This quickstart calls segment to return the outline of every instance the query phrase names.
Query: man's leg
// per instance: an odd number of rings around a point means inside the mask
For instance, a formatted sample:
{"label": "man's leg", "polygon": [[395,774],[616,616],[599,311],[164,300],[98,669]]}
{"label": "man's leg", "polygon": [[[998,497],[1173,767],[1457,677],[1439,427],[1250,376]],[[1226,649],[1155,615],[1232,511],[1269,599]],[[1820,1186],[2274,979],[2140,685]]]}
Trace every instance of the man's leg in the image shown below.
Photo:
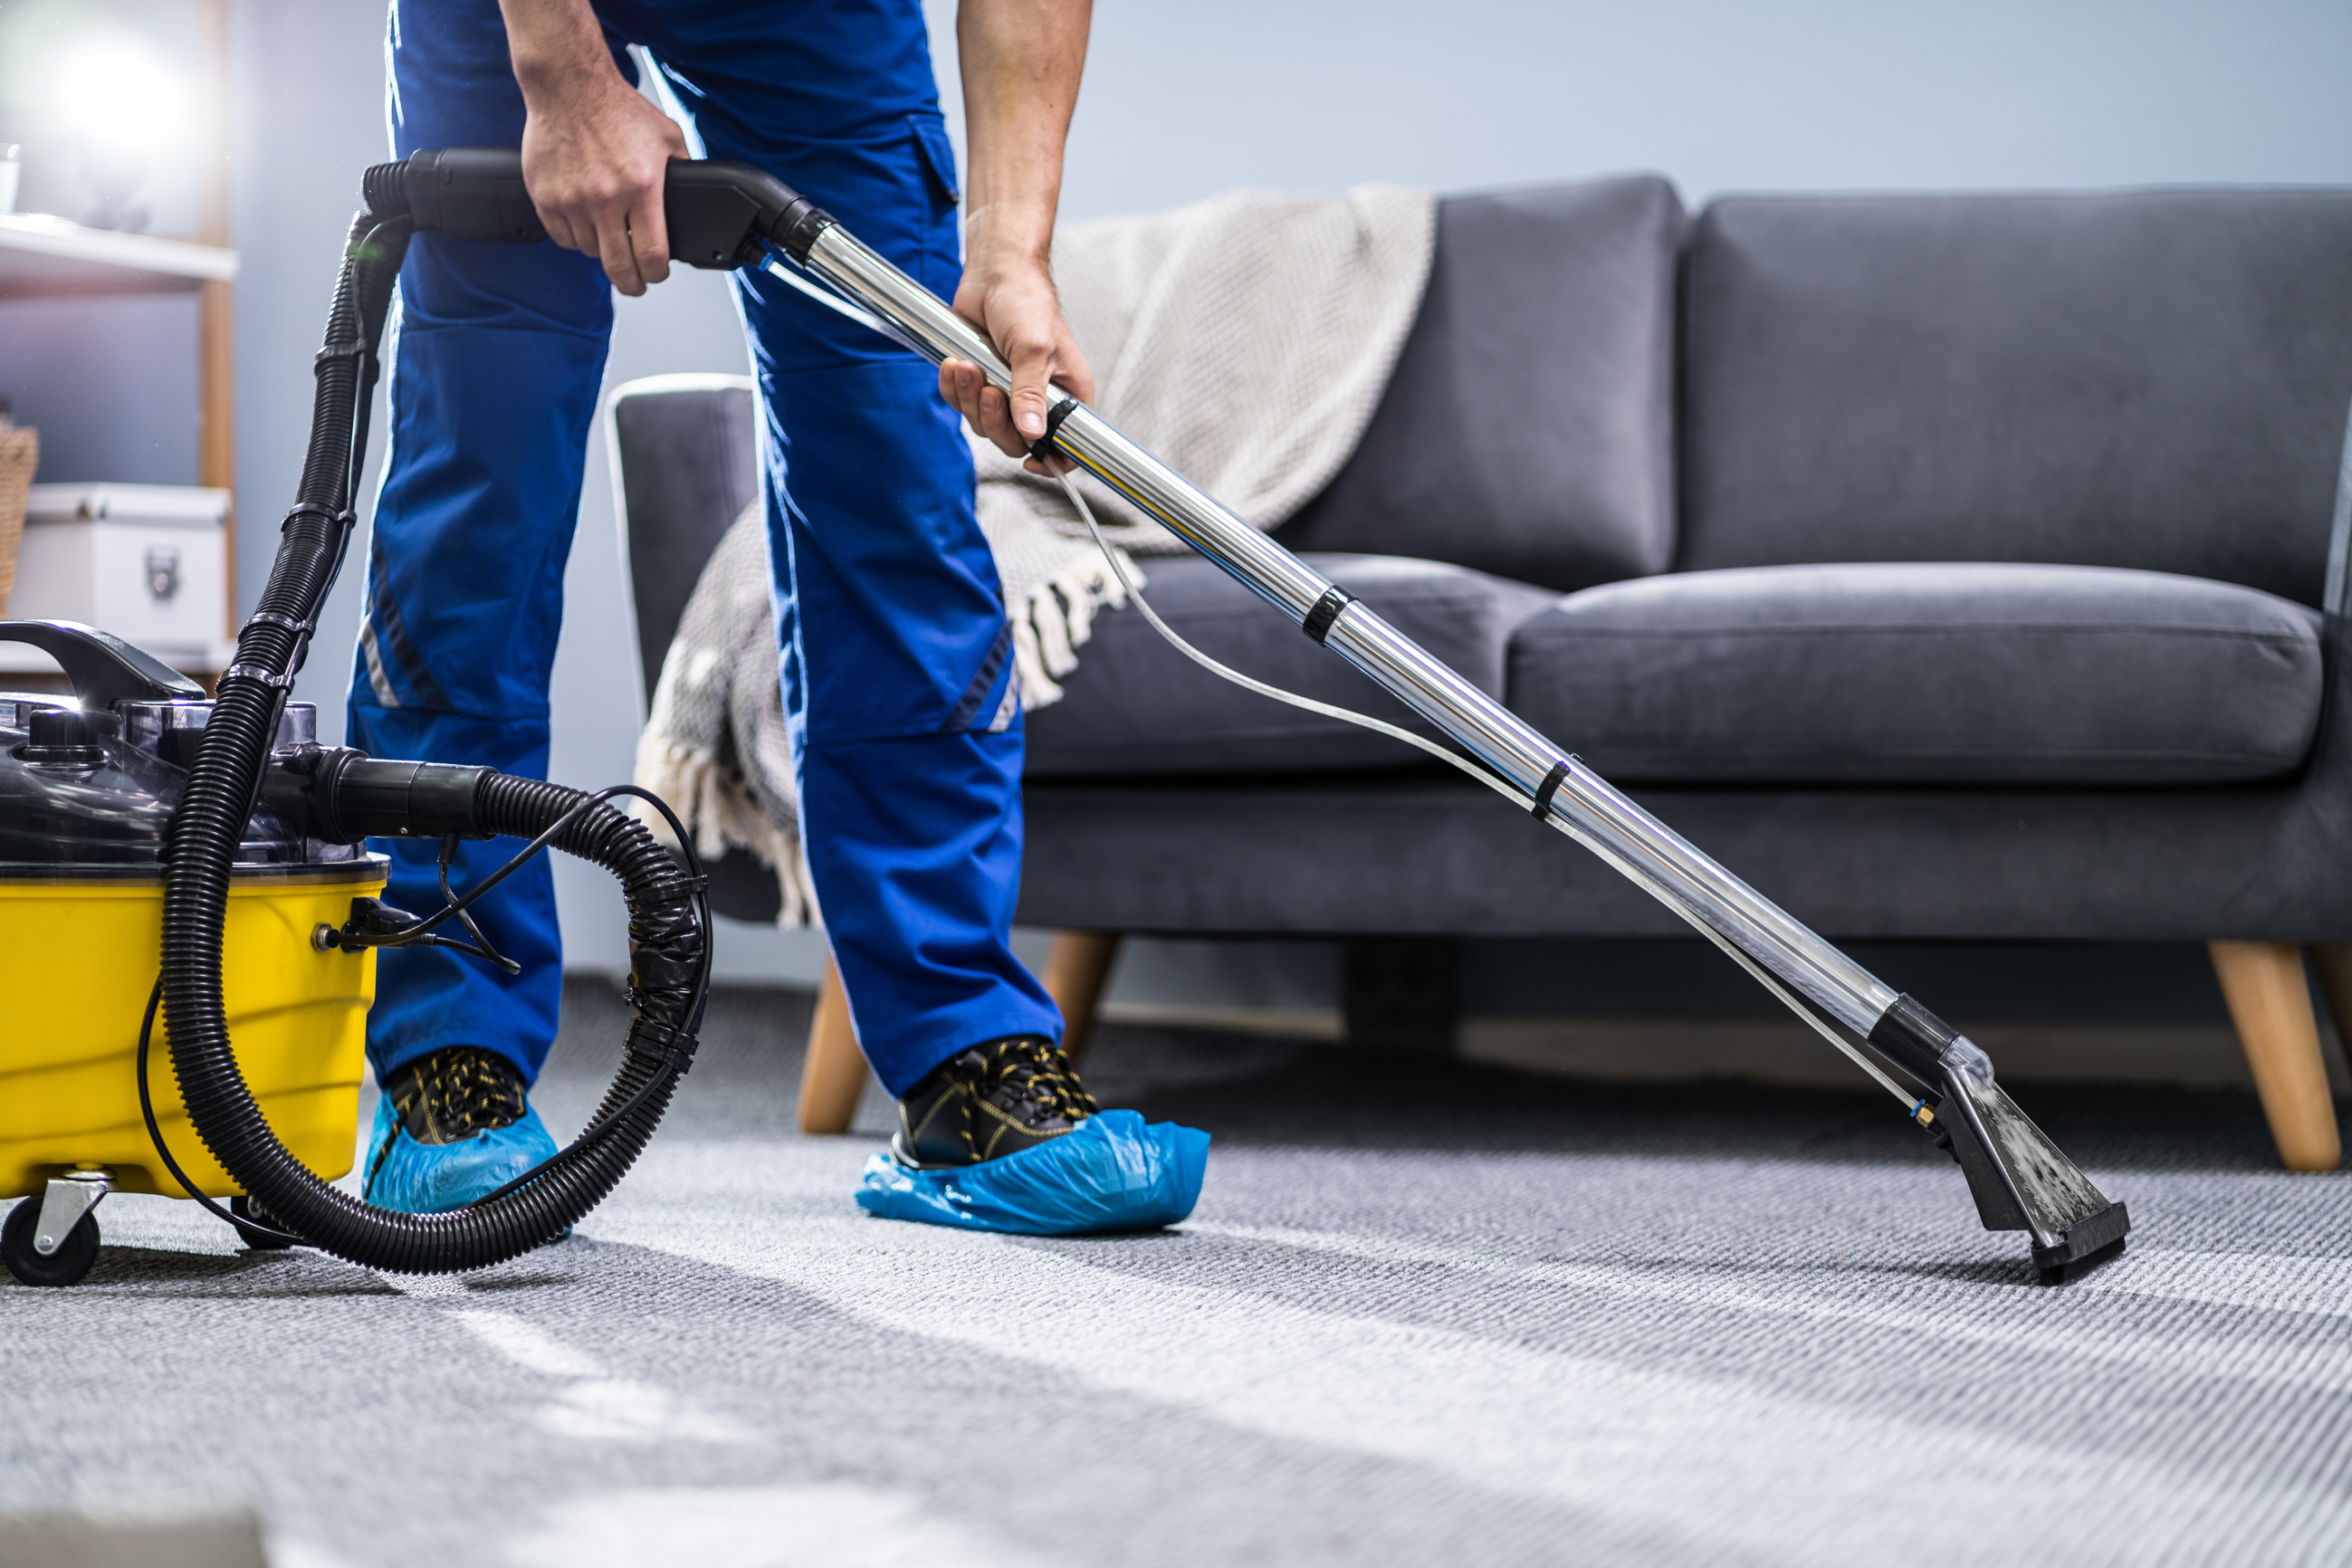
{"label": "man's leg", "polygon": [[[350,742],[375,755],[484,765],[543,777],[548,750],[547,684],[561,622],[561,592],[611,317],[610,292],[595,260],[552,247],[453,242],[418,237],[404,268],[392,340],[389,445],[369,552],[366,607],[349,707]],[[403,1091],[410,1131],[429,1150],[441,1138],[499,1159],[467,1179],[478,1184],[547,1142],[534,1117],[519,1123],[522,1086],[535,1077],[555,1032],[562,974],[551,872],[543,856],[500,886],[474,910],[491,943],[524,967],[510,978],[473,959],[433,949],[383,952],[368,1045],[379,1081]],[[392,14],[390,113],[396,156],[423,147],[517,144],[525,119],[495,0],[398,0]],[[436,844],[379,842],[394,861],[387,901],[420,914],[441,905]],[[491,841],[461,844],[450,879],[461,890],[500,865],[516,846]],[[372,1159],[395,1150],[387,1121]]]}
{"label": "man's leg", "polygon": [[[1004,1037],[1059,1037],[1058,1013],[1008,945],[1019,874],[1021,734],[1009,631],[993,563],[973,516],[969,451],[929,365],[765,276],[737,275],[767,413],[768,504],[788,713],[793,721],[811,871],[863,1049],[889,1091],[901,1097],[951,1057]],[[654,7],[609,5],[606,16],[655,28],[650,43],[677,80],[708,153],[769,168],[943,297],[958,279],[953,173],[918,5],[806,3],[780,11],[750,38],[739,6],[707,0]]]}

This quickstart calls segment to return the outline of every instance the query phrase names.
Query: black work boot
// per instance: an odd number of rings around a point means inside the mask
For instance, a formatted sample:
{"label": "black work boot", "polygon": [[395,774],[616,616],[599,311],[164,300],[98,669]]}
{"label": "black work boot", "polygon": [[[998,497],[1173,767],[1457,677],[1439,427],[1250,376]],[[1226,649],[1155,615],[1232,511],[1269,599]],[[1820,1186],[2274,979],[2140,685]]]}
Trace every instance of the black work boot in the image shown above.
{"label": "black work boot", "polygon": [[433,1052],[392,1073],[381,1088],[393,1102],[403,1127],[415,1141],[428,1145],[446,1144],[509,1126],[522,1120],[530,1109],[520,1071],[505,1056],[476,1047],[452,1047]]}
{"label": "black work boot", "polygon": [[939,1067],[898,1102],[900,1128],[893,1140],[893,1154],[902,1166],[927,1170],[969,1165],[1034,1147],[1067,1132],[1099,1110],[1058,1045],[1037,1036],[1014,1036],[972,1047]]}

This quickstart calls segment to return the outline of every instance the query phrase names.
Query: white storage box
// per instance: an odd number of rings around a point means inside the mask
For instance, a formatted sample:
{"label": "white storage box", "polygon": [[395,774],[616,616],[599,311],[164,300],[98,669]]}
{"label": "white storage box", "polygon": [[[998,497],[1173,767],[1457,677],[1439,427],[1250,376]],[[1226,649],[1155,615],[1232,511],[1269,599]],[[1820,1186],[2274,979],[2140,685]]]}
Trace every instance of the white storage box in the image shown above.
{"label": "white storage box", "polygon": [[217,489],[116,484],[37,484],[31,487],[9,614],[15,617],[83,621],[159,655],[202,655],[219,647],[226,630],[227,584],[224,534],[230,492]]}

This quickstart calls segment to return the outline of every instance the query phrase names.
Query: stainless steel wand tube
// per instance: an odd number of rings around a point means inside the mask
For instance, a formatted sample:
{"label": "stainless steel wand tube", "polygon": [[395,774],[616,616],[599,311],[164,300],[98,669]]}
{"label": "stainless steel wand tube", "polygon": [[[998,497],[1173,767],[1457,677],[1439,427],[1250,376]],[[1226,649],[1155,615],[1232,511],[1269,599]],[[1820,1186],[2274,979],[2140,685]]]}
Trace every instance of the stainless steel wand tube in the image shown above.
{"label": "stainless steel wand tube", "polygon": [[[1715,931],[1853,1034],[1867,1040],[1899,994],[1658,821],[1558,746],[1085,405],[1066,399],[1054,410],[1053,446],[1316,636],[1524,795],[1538,816],[1552,821],[1688,919]],[[912,279],[835,225],[821,232],[808,247],[804,268],[875,315],[887,331],[936,363],[952,357],[974,363],[998,387],[1010,387],[1009,370],[982,334]]]}

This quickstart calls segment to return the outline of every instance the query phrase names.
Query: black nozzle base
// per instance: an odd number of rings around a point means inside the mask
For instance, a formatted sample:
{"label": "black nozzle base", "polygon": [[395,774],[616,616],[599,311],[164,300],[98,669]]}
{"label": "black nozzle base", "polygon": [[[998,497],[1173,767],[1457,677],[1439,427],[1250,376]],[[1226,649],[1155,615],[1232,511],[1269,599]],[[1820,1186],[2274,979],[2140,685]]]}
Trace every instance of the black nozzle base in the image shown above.
{"label": "black nozzle base", "polygon": [[2075,1280],[2124,1253],[2130,1224],[2125,1204],[2116,1202],[2087,1216],[2060,1233],[2057,1246],[2033,1245],[2032,1257],[2042,1284],[2054,1286]]}

